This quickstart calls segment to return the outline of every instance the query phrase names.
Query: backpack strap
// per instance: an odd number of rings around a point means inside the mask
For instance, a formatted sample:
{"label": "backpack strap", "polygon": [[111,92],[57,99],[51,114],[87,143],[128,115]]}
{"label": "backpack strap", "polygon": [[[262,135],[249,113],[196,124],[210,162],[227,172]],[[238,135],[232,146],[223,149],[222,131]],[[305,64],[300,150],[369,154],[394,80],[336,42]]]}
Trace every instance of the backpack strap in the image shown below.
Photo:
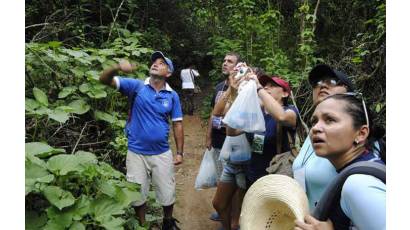
{"label": "backpack strap", "polygon": [[[276,122],[276,154],[278,154],[282,153],[282,140],[283,130],[283,126],[278,123],[280,122]],[[290,133],[288,129],[286,132],[286,133],[291,154],[295,157],[297,156],[298,152],[295,145]]]}
{"label": "backpack strap", "polygon": [[346,180],[350,175],[357,174],[361,174],[370,175],[375,177],[383,181],[383,183],[386,183],[386,166],[380,163],[369,161],[360,161],[362,162],[357,162],[350,165],[341,171],[331,183],[327,187],[327,188],[321,197],[318,203],[313,212],[313,217],[321,221],[325,221],[329,218],[330,212],[332,207],[335,207],[336,203],[340,201],[341,193],[342,188]]}

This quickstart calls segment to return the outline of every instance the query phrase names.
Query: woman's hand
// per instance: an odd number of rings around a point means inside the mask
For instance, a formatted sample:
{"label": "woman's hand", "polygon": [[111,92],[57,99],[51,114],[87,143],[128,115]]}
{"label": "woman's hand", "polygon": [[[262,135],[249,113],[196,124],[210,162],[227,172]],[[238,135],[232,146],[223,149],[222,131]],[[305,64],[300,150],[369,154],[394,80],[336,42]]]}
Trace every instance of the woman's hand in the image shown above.
{"label": "woman's hand", "polygon": [[245,79],[248,80],[254,80],[257,86],[257,88],[262,87],[263,87],[260,83],[256,74],[251,70],[250,72],[246,74]]}
{"label": "woman's hand", "polygon": [[327,221],[320,221],[309,215],[308,215],[304,217],[305,222],[303,222],[296,220],[295,222],[296,226],[295,226],[294,230],[334,230],[334,229],[333,225],[329,218]]}

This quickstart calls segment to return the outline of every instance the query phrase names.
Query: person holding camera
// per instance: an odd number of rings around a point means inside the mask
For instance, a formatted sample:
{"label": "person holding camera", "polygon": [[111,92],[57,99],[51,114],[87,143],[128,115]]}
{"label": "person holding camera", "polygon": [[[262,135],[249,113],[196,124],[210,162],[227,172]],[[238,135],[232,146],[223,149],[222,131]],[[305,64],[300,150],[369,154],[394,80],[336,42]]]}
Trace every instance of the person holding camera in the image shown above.
{"label": "person holding camera", "polygon": [[[183,115],[181,109],[179,97],[177,93],[166,83],[166,79],[171,76],[174,69],[172,61],[159,51],[155,51],[151,57],[152,64],[149,71],[149,77],[143,81],[138,79],[115,76],[120,71],[126,73],[130,73],[136,68],[127,61],[122,61],[114,66],[104,70],[100,77],[100,81],[104,84],[114,87],[124,95],[128,97],[131,104],[128,121],[126,125],[126,131],[128,138],[128,151],[126,161],[127,175],[126,173],[127,180],[133,183],[137,183],[141,185],[141,199],[133,204],[138,220],[142,226],[145,222],[145,216],[146,202],[150,186],[150,180],[155,185],[157,201],[163,206],[164,215],[162,229],[169,230],[178,230],[177,221],[172,215],[176,196],[175,191],[175,185],[174,165],[182,164],[183,156],[184,136],[182,122]],[[174,158],[168,142],[169,128],[169,119],[171,119],[177,152]]]}

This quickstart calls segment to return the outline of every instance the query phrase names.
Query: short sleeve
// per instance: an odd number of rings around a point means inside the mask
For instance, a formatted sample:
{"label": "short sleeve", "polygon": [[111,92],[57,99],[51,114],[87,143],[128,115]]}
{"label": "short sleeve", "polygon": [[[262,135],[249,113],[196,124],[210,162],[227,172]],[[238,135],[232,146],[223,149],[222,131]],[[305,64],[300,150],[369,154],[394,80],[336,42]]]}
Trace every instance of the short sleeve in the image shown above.
{"label": "short sleeve", "polygon": [[348,177],[343,186],[341,196],[340,204],[343,211],[358,229],[364,230],[385,229],[386,227],[386,185],[381,181],[373,176],[360,174],[356,174]]}
{"label": "short sleeve", "polygon": [[118,86],[119,84],[119,88],[118,90],[124,95],[129,96],[137,89],[143,85],[143,82],[140,80],[134,79],[132,78],[116,77],[117,81]]}
{"label": "short sleeve", "polygon": [[178,94],[174,91],[172,92],[173,96],[173,107],[171,113],[171,117],[172,121],[182,121],[183,117],[180,101]]}

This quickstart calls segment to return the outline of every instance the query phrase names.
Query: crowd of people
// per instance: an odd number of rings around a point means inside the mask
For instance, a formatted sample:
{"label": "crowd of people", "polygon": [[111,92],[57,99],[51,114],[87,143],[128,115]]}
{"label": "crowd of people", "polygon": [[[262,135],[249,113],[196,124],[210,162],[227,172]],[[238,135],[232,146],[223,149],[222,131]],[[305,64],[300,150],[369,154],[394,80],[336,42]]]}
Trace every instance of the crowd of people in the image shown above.
{"label": "crowd of people", "polygon": [[[337,202],[332,202],[329,217],[325,220],[320,220],[312,214],[329,184],[348,167],[358,162],[373,162],[385,166],[385,157],[384,130],[373,124],[373,113],[367,107],[362,95],[357,92],[351,79],[342,71],[337,70],[326,64],[321,64],[312,68],[308,76],[311,87],[314,107],[309,134],[289,169],[291,175],[305,191],[311,215],[306,215],[304,220],[295,220],[293,229],[386,229],[386,183],[370,173],[351,174],[344,182]],[[215,154],[218,181],[212,202],[215,212],[211,213],[210,220],[221,221],[221,230],[239,229],[242,201],[248,189],[259,179],[269,174],[267,170],[273,158],[277,155],[292,150],[296,139],[296,131],[302,121],[296,105],[291,103],[292,89],[285,77],[265,72],[260,68],[247,65],[238,53],[230,52],[225,55],[222,65],[222,81],[215,86],[211,103],[212,109],[208,123],[206,138],[206,148]],[[151,182],[155,185],[157,201],[163,206],[164,214],[162,229],[180,229],[172,213],[175,200],[175,186],[174,165],[182,164],[184,141],[182,122],[183,116],[179,95],[166,83],[166,79],[172,75],[174,68],[172,61],[161,52],[157,51],[151,55],[152,64],[149,73],[149,77],[144,81],[116,75],[120,72],[131,73],[135,67],[127,61],[122,61],[114,66],[103,71],[100,77],[100,81],[115,88],[130,100],[129,116],[126,127],[126,132],[128,139],[128,152],[126,161],[127,179],[131,182],[141,184],[141,199],[133,204],[136,214],[141,225],[145,223],[146,201]],[[255,82],[257,98],[252,103],[258,104],[263,115],[264,131],[250,132],[226,125],[224,119],[241,92],[244,82]],[[181,71],[183,97],[188,99],[188,115],[193,113],[193,101],[194,79],[200,75],[192,65]],[[249,154],[239,159],[221,154],[233,140],[240,140],[249,146]],[[169,119],[171,120],[176,146],[176,153],[174,157],[168,143],[169,129]],[[242,77],[237,77],[243,66],[246,71]]]}

